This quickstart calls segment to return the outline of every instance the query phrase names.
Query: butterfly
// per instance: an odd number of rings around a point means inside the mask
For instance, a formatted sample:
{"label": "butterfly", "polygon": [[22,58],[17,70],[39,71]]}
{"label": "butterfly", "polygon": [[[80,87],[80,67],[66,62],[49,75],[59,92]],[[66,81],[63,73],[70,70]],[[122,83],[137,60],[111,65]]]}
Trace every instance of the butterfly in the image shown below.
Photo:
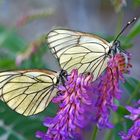
{"label": "butterfly", "polygon": [[44,110],[48,105],[54,96],[56,96],[58,91],[56,87],[59,84],[60,80],[63,81],[65,80],[67,73],[63,70],[59,73],[56,72],[51,70],[39,70],[35,69],[33,70],[29,70],[13,71],[1,72],[0,75],[0,97],[2,101],[6,102],[9,107],[13,110],[23,115],[28,116],[39,113],[40,112]]}
{"label": "butterfly", "polygon": [[48,33],[47,38],[48,45],[51,51],[57,59],[59,63],[61,70],[60,72],[49,70],[39,70],[35,69],[31,70],[24,70],[12,71],[0,72],[0,99],[4,102],[6,102],[9,107],[13,110],[17,112],[26,116],[30,116],[31,115],[36,114],[44,110],[48,105],[52,99],[52,98],[56,96],[58,92],[57,86],[61,84],[65,86],[65,82],[69,73],[70,73],[72,69],[78,69],[78,73],[92,73],[94,77],[93,81],[97,79],[106,68],[108,63],[109,59],[117,53],[123,53],[125,57],[125,51],[120,48],[120,42],[117,40],[120,35],[130,24],[136,20],[135,17],[132,21],[127,24],[112,43],[108,43],[107,41],[102,38],[95,35],[90,34],[71,30],[59,29],[55,29]]}
{"label": "butterfly", "polygon": [[49,47],[51,51],[57,59],[61,69],[65,70],[69,73],[70,73],[72,69],[77,68],[79,73],[92,73],[94,77],[93,81],[95,81],[101,74],[106,69],[108,61],[117,53],[122,53],[127,61],[127,56],[125,50],[123,50],[120,46],[120,41],[117,40],[118,38],[127,27],[137,19],[135,17],[133,20],[127,23],[127,24],[118,35],[114,41],[110,43],[105,40],[99,36],[87,33],[75,31],[74,30],[58,29],[53,30],[48,33],[47,38],[47,42]]}

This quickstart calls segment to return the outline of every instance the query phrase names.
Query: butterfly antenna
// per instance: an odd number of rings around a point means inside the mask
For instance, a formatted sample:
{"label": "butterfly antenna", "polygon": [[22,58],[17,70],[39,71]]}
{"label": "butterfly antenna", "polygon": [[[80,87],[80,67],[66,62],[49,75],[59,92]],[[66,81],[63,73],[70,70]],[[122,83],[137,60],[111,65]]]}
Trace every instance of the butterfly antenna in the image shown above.
{"label": "butterfly antenna", "polygon": [[125,31],[128,26],[137,20],[136,16],[135,18],[134,18],[126,24],[119,34],[117,36],[114,41],[115,42],[116,42],[120,35]]}

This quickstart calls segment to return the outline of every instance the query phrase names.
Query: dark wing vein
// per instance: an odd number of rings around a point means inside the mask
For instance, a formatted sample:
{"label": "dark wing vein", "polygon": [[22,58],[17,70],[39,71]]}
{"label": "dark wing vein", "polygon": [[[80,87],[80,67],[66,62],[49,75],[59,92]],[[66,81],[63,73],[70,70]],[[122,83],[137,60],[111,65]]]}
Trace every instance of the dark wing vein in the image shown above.
{"label": "dark wing vein", "polygon": [[103,58],[102,60],[101,58],[101,62],[100,60],[99,62],[92,72],[94,72],[98,67],[101,63],[103,59],[104,60],[105,59]]}
{"label": "dark wing vein", "polygon": [[[11,108],[21,114],[26,115],[30,115],[38,112],[45,109],[46,106],[51,99],[51,98],[55,96],[55,92],[53,95],[50,95],[53,91],[55,87],[53,86],[56,85],[53,81],[53,75],[52,77],[48,75],[42,74],[41,74],[37,76],[30,74],[32,75],[26,75],[26,71],[25,73],[22,72],[17,74],[13,74],[11,71],[11,74],[8,74],[0,75],[0,77],[4,76],[8,76],[9,77],[4,77],[2,78],[6,78],[0,82],[2,87],[1,88],[2,93],[1,93],[0,97],[2,97],[3,101],[7,103]],[[41,89],[37,89],[35,90],[33,89],[36,83],[45,84],[46,84],[46,88],[45,85],[41,85]],[[44,81],[44,76],[48,78],[48,81]],[[14,88],[10,90],[10,86],[14,86],[12,85],[16,86]],[[22,77],[19,76],[24,76],[23,79],[24,80],[25,78],[25,81],[22,81]],[[28,79],[26,79],[26,77],[29,78],[29,80],[32,79],[28,83]],[[22,105],[24,105],[24,104],[26,105],[22,110]],[[41,107],[40,105],[43,100]],[[1,83],[5,81],[7,82],[3,83]],[[30,91],[30,86],[32,91]],[[27,104],[25,102],[27,99]],[[44,106],[43,108],[42,106],[43,104]],[[33,111],[32,113],[32,109],[34,109]],[[9,84],[11,85],[6,85]],[[24,84],[26,85],[21,85]],[[15,95],[13,94],[16,93]],[[16,79],[17,77],[17,81]],[[18,81],[19,79],[19,83]],[[29,89],[29,93],[28,92]],[[29,97],[29,101],[28,99]]]}
{"label": "dark wing vein", "polygon": [[[44,99],[49,92],[47,92],[47,93],[45,92],[49,89],[47,88],[45,89],[44,90],[39,96],[37,100],[36,98],[36,102],[40,100],[38,99],[42,98],[40,97],[43,96],[43,93],[44,95]],[[35,98],[33,98],[30,103],[26,109],[23,113],[23,114],[27,111],[29,107],[32,103]],[[33,108],[34,108],[34,106],[32,107],[31,108],[28,113],[29,116],[29,114],[31,115],[35,113],[34,111],[32,114],[31,114],[30,114]],[[37,105],[39,106],[41,102]],[[40,90],[39,92],[36,94],[39,94]],[[37,97],[37,95],[34,96]],[[45,95],[44,93],[46,93]],[[41,100],[41,101],[42,101],[43,100]],[[44,108],[45,108],[45,107],[44,106]]]}
{"label": "dark wing vein", "polygon": [[[43,98],[40,101],[32,114],[34,114],[42,101],[43,101],[43,99],[45,98],[46,94],[44,94]],[[47,92],[47,95],[52,90],[53,91],[53,88],[51,88],[49,89],[49,92]],[[49,100],[49,98],[47,98],[47,101]],[[44,108],[45,108],[45,105]],[[45,92],[44,92],[45,93]],[[52,93],[52,92],[51,92]],[[43,95],[43,94],[42,94]],[[49,96],[50,97],[50,96]],[[38,98],[39,99],[39,98]],[[31,111],[30,111],[31,112]]]}
{"label": "dark wing vein", "polygon": [[99,69],[97,77],[99,76],[102,68],[106,59],[106,57],[104,57],[104,58],[101,65],[100,69]]}
{"label": "dark wing vein", "polygon": [[[74,43],[72,42],[77,41],[77,37],[76,39],[73,39],[65,41],[53,46],[53,47],[50,48],[56,48],[64,44],[71,43],[71,42]],[[48,44],[51,45],[51,43]]]}

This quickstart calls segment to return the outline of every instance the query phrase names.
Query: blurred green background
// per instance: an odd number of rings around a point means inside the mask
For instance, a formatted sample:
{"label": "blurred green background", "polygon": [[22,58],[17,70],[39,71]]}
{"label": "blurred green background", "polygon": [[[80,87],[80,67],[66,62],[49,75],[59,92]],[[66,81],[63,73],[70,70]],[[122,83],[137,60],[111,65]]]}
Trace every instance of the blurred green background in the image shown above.
{"label": "blurred green background", "polygon": [[[0,71],[6,70],[27,69],[34,68],[60,70],[57,63],[49,51],[47,45],[45,41],[45,37],[48,31],[56,27],[67,28],[87,32],[93,33],[101,36],[109,41],[113,40],[117,34],[128,21],[135,17],[139,18],[140,14],[140,0],[79,0],[39,0],[0,0]],[[35,116],[29,117],[25,117],[14,112],[10,109],[2,102],[0,100],[0,140],[35,140],[35,132],[38,130],[46,131],[46,129],[43,125],[42,122],[45,116],[54,116],[56,112],[56,106],[52,104],[43,112]],[[122,100],[122,104],[129,104],[135,100],[139,99],[140,87],[140,54],[140,19],[138,19],[135,25],[131,25],[120,38],[121,44],[122,42],[122,47],[132,53],[132,63],[133,67],[130,74],[126,76],[134,78],[128,78],[124,85],[122,87],[124,90],[125,94]],[[119,117],[126,113],[126,110],[120,105],[118,112],[114,114],[115,118],[111,120],[116,124],[116,128],[110,134],[110,131],[104,132],[100,132],[105,134],[108,139],[113,140],[117,140],[121,139],[117,135],[117,134],[121,127],[122,131],[122,125]],[[101,139],[99,134],[98,139]],[[128,100],[126,101],[125,96]]]}

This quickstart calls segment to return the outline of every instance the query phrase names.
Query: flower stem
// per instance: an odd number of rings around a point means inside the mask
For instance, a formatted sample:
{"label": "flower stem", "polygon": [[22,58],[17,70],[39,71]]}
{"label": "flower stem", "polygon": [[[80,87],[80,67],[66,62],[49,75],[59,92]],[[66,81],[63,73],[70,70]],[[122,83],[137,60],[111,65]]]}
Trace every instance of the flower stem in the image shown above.
{"label": "flower stem", "polygon": [[106,140],[112,140],[113,134],[113,130],[110,130],[106,136],[105,135]]}
{"label": "flower stem", "polygon": [[96,140],[97,132],[98,132],[98,128],[99,127],[95,126],[92,134],[92,140]]}

